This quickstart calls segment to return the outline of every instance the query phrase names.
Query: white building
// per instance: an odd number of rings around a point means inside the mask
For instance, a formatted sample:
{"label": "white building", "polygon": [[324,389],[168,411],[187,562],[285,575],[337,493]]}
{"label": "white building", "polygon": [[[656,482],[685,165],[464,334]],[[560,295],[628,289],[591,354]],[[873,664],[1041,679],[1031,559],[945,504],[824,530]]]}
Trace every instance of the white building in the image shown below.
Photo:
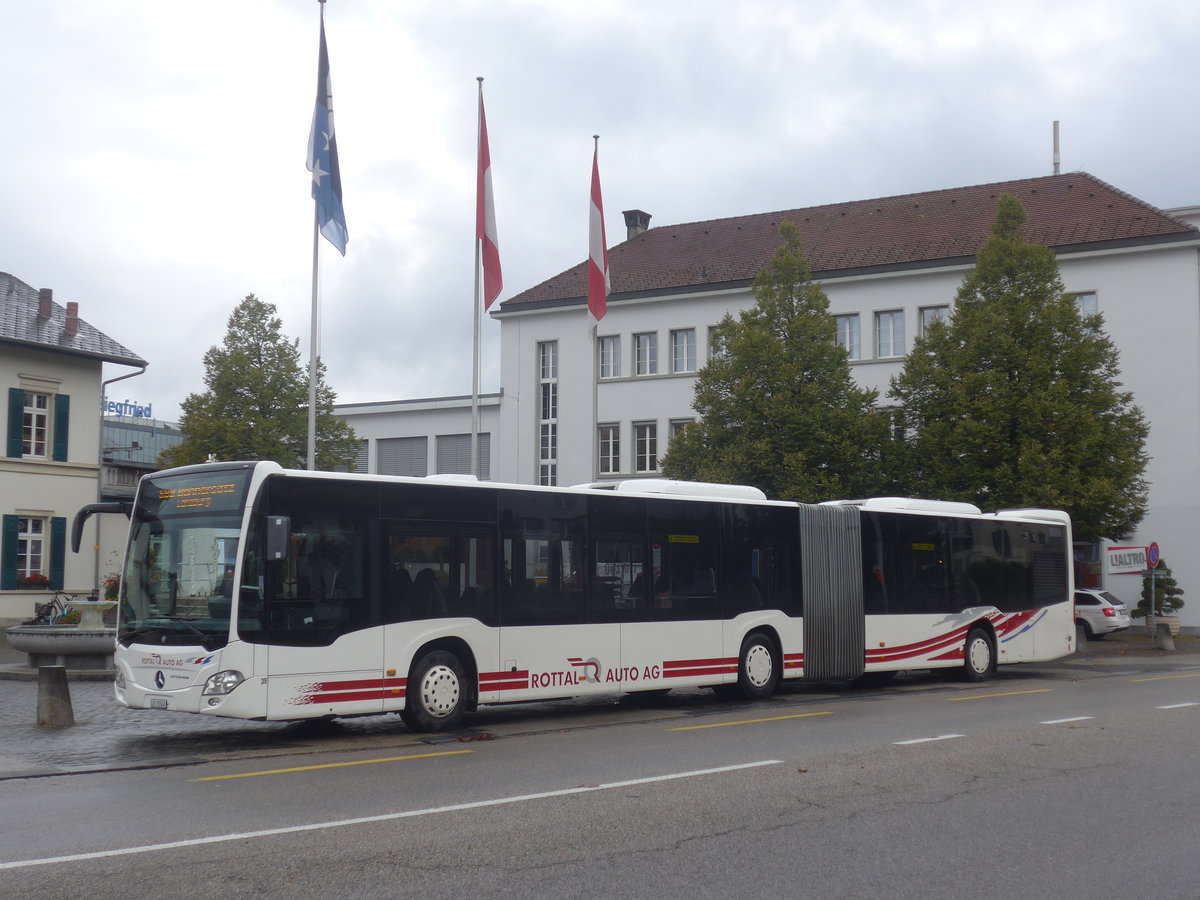
{"label": "white building", "polygon": [[0,466],[0,624],[14,624],[30,619],[36,601],[47,599],[46,590],[29,585],[43,576],[52,588],[82,595],[92,594],[104,573],[100,567],[107,559],[115,572],[125,533],[121,522],[101,533],[99,524],[87,526],[79,555],[68,550],[71,521],[81,506],[98,501],[101,448],[101,401],[104,389],[103,366],[105,362],[144,369],[148,363],[80,318],[77,303],[55,304],[50,289],[35,290],[11,275],[0,273],[0,384],[3,388],[5,444]]}
{"label": "white building", "polygon": [[[1128,544],[1157,542],[1190,602],[1183,610],[1184,624],[1200,624],[1200,563],[1192,549],[1200,540],[1200,314],[1200,231],[1200,208],[1166,214],[1085,173],[1071,174],[652,228],[646,212],[626,212],[629,239],[609,249],[611,292],[594,351],[586,315],[586,264],[581,264],[505,301],[491,313],[501,324],[502,395],[495,424],[489,423],[491,475],[499,481],[564,484],[653,476],[673,430],[692,419],[694,373],[708,361],[709,331],[722,317],[753,305],[750,284],[781,243],[777,228],[784,219],[797,224],[816,278],[827,292],[856,380],[884,396],[915,336],[930,318],[947,314],[964,273],[991,229],[1000,192],[1018,195],[1029,214],[1025,237],[1056,250],[1064,283],[1081,305],[1104,314],[1106,330],[1120,349],[1123,379],[1150,421],[1149,514]],[[338,407],[363,437],[415,436],[400,405],[375,407],[369,435],[352,408]],[[1085,574],[1132,604],[1140,593],[1140,578],[1103,572],[1101,548],[1095,548],[1096,561]],[[470,430],[460,412],[436,426],[447,434]]]}

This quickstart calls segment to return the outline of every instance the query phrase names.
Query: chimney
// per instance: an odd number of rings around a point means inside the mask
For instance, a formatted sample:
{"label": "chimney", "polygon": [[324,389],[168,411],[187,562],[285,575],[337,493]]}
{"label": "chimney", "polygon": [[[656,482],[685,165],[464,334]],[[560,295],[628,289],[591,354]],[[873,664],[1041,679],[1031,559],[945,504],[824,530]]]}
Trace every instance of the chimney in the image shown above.
{"label": "chimney", "polygon": [[46,322],[51,318],[52,310],[52,289],[48,288],[41,288],[38,293],[39,301],[39,307],[37,316],[38,322]]}
{"label": "chimney", "polygon": [[64,327],[64,333],[69,336],[75,336],[78,331],[78,303],[73,301],[68,301],[67,305],[67,315]]}
{"label": "chimney", "polygon": [[627,229],[627,239],[631,240],[647,231],[649,226],[649,222],[651,215],[641,210],[634,209],[623,211],[624,216]]}

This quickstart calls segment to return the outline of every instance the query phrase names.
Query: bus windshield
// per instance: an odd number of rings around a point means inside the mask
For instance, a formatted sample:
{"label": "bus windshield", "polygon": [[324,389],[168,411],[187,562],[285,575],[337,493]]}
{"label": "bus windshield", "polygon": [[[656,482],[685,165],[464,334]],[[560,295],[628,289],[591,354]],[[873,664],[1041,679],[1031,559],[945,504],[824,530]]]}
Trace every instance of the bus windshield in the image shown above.
{"label": "bus windshield", "polygon": [[234,586],[234,575],[246,489],[252,470],[248,468],[215,468],[143,479],[135,506],[126,557],[118,639],[125,647],[134,642],[164,645],[200,645],[211,651],[225,645],[228,638]]}

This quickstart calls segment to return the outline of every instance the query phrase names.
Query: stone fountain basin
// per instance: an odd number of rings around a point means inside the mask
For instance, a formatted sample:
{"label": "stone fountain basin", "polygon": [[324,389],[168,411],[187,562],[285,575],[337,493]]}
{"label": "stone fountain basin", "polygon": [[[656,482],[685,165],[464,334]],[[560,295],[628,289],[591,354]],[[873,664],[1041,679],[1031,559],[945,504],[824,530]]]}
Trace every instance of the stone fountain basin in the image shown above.
{"label": "stone fountain basin", "polygon": [[88,628],[75,625],[20,625],[6,628],[7,643],[14,649],[27,654],[29,667],[34,668],[45,665],[62,665],[68,668],[91,669],[112,669],[115,644],[115,628],[96,627]]}

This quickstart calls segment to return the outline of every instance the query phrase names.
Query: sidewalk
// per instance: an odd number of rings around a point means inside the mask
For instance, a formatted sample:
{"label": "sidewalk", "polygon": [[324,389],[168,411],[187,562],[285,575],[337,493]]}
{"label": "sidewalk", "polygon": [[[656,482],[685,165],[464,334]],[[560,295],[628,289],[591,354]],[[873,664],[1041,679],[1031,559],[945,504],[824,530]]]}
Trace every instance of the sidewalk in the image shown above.
{"label": "sidewalk", "polygon": [[[76,725],[55,729],[37,726],[37,680],[0,679],[0,779],[190,764],[222,758],[326,751],[348,746],[368,751],[378,747],[410,746],[430,738],[413,734],[398,717],[390,715],[341,720],[288,723],[243,721],[166,711],[129,710],[117,705],[110,676],[103,680],[70,681],[68,685]],[[1178,637],[1175,652],[1153,650],[1141,635],[1133,635],[1084,644],[1076,655],[1059,660],[1022,667],[1012,671],[1044,672],[1051,677],[1097,677],[1123,670],[1131,673],[1200,668],[1200,638]],[[24,662],[24,656],[0,644],[0,669],[8,671]]]}

